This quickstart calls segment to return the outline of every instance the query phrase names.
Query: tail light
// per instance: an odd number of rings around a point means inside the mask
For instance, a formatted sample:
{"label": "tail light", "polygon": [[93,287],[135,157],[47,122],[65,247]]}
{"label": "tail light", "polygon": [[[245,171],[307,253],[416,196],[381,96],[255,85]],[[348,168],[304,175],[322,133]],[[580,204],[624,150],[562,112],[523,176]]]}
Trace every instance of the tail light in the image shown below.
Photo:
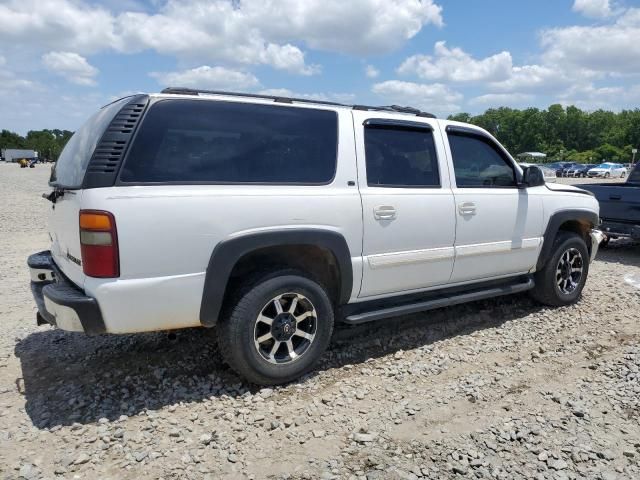
{"label": "tail light", "polygon": [[89,210],[81,210],[79,219],[81,251],[83,271],[87,276],[102,278],[111,278],[119,276],[119,254],[115,219],[111,213],[105,211]]}

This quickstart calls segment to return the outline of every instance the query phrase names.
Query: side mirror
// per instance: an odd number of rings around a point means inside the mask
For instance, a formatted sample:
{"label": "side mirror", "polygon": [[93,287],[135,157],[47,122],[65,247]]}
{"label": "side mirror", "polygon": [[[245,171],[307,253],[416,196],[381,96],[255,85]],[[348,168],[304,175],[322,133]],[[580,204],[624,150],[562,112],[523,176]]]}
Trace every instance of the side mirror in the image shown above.
{"label": "side mirror", "polygon": [[536,166],[529,166],[524,169],[523,178],[523,188],[540,186],[545,184],[544,174],[540,168]]}

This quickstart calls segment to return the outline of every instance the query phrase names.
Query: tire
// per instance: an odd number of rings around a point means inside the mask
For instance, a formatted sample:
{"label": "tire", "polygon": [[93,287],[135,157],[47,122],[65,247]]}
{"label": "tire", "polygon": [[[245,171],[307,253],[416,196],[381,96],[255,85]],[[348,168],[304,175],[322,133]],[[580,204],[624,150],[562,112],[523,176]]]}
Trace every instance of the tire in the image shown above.
{"label": "tire", "polygon": [[237,302],[233,302],[228,316],[222,318],[217,327],[218,343],[223,359],[235,371],[250,382],[261,385],[272,385],[290,382],[311,370],[328,346],[332,335],[334,320],[334,313],[332,303],[324,287],[299,270],[282,269],[254,278],[238,296]]}
{"label": "tire", "polygon": [[[565,306],[577,302],[580,297],[588,275],[589,267],[589,253],[584,239],[576,233],[560,231],[555,239],[552,250],[552,254],[543,268],[534,274],[535,286],[530,295],[542,304],[553,306]],[[566,266],[568,260],[574,261],[569,265],[582,268],[579,277],[576,272],[571,273],[568,279],[569,272]]]}
{"label": "tire", "polygon": [[626,174],[627,173],[623,171],[622,173],[621,171],[621,175],[620,178],[625,178]]}
{"label": "tire", "polygon": [[610,177],[610,173],[605,173],[604,176],[604,178],[608,178]]}

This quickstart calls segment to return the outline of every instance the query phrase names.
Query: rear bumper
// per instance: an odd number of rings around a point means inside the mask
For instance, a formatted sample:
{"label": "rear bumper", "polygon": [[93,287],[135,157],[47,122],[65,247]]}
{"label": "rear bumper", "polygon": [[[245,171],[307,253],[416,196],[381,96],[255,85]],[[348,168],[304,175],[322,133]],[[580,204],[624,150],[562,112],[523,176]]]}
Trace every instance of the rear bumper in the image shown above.
{"label": "rear bumper", "polygon": [[622,237],[631,238],[635,240],[640,240],[640,225],[636,225],[629,223],[625,223],[615,222],[604,220],[601,226],[603,233],[608,236],[615,237]]}
{"label": "rear bumper", "polygon": [[49,251],[43,251],[30,256],[27,261],[31,275],[31,288],[38,310],[38,323],[46,322],[64,330],[82,332],[91,335],[101,334],[106,332],[105,324],[98,303],[95,298],[88,296],[79,288],[65,277],[55,264]]}

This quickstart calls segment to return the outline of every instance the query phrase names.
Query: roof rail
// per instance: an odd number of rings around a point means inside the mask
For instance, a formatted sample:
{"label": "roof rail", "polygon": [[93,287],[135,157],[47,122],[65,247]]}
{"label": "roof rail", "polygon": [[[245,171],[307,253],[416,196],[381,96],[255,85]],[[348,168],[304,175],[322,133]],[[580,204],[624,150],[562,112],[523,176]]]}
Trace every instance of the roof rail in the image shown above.
{"label": "roof rail", "polygon": [[270,99],[280,103],[291,103],[295,102],[304,103],[308,103],[337,106],[349,106],[341,103],[318,100],[294,98],[282,96],[277,96],[260,94],[242,93],[225,91],[209,90],[183,88],[169,87],[161,91],[161,93],[170,94],[193,95],[205,94],[220,95],[233,96],[249,98]]}
{"label": "roof rail", "polygon": [[419,110],[413,107],[393,105],[389,106],[379,106],[353,105],[321,100],[309,99],[304,99],[291,97],[267,95],[263,94],[242,93],[225,91],[198,89],[175,87],[169,87],[162,90],[161,93],[165,94],[188,95],[192,95],[196,96],[202,94],[221,95],[272,100],[279,103],[302,103],[344,107],[351,108],[355,110],[397,112],[398,113],[404,113],[427,118],[437,118],[433,114]]}
{"label": "roof rail", "polygon": [[428,112],[422,111],[413,107],[393,105],[389,106],[378,106],[356,105],[352,105],[352,108],[356,110],[375,111],[386,111],[390,112],[403,113],[415,115],[420,117],[431,118],[436,118],[436,116]]}

